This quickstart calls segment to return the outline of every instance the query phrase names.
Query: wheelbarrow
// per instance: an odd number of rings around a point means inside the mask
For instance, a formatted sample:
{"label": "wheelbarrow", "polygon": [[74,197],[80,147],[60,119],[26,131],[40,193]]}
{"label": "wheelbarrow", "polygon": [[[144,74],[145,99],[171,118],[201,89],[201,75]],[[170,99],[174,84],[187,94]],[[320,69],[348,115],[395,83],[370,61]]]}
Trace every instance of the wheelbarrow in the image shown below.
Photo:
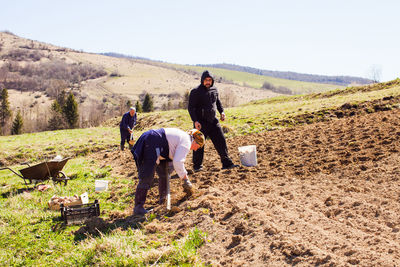
{"label": "wheelbarrow", "polygon": [[29,163],[22,163],[29,166],[18,171],[22,174],[19,174],[11,168],[7,167],[0,168],[0,170],[8,169],[9,170],[24,180],[26,186],[33,183],[35,186],[39,183],[48,180],[52,180],[55,184],[57,183],[67,185],[67,183],[70,178],[66,176],[64,172],[61,171],[67,162],[70,158],[66,158],[61,160],[52,160],[45,162],[40,163],[36,165],[30,166]]}

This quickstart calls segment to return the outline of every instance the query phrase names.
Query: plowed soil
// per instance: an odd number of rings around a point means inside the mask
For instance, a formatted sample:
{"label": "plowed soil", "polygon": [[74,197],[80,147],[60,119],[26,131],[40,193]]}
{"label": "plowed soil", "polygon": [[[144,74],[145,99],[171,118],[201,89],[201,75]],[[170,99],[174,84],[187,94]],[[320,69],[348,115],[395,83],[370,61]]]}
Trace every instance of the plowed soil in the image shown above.
{"label": "plowed soil", "polygon": [[[176,236],[183,236],[191,228],[195,226],[208,233],[207,242],[198,250],[205,264],[233,266],[283,266],[290,265],[307,266],[311,265],[332,266],[400,266],[400,169],[399,165],[400,157],[400,111],[396,109],[338,119],[274,131],[228,139],[230,153],[235,162],[239,164],[238,146],[257,144],[258,165],[254,167],[241,167],[231,170],[222,170],[218,156],[210,141],[206,145],[204,171],[189,175],[197,191],[190,198],[183,193],[178,179],[171,180],[173,212],[167,213],[164,206],[157,206],[158,193],[156,184],[150,191],[145,207],[153,206],[158,218],[146,225],[145,229],[149,235],[158,232],[176,231]],[[136,170],[130,152],[116,152],[97,153],[105,164],[110,164],[117,174],[135,178]],[[187,169],[191,168],[191,156],[187,161]],[[120,216],[131,216],[132,209]]]}

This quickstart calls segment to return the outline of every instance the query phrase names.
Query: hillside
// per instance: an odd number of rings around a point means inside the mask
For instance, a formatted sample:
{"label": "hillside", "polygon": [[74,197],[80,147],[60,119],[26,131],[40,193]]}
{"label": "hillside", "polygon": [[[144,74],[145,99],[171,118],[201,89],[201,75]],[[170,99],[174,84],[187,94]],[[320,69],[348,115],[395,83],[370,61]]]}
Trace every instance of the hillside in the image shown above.
{"label": "hillside", "polygon": [[[147,59],[139,59],[150,64],[167,68],[177,71],[182,71],[193,75],[199,76],[205,68],[211,71],[217,78],[218,82],[226,82],[232,84],[237,84],[258,89],[263,87],[264,83],[266,83],[270,86],[266,89],[282,94],[305,94],[315,92],[323,92],[338,88],[343,88],[343,85],[337,85],[325,83],[321,83],[297,81],[294,79],[285,79],[272,77],[244,71],[232,70],[224,68],[216,67],[212,65],[207,65],[207,67],[187,65],[174,64],[156,61],[152,61]],[[104,53],[107,55],[118,58],[135,59],[138,58],[115,53]],[[282,88],[287,90],[278,90]]]}
{"label": "hillside", "polygon": [[[307,94],[317,92],[323,92],[339,88],[344,88],[343,86],[328,84],[308,82],[298,81],[278,78],[238,71],[212,67],[206,68],[219,77],[232,82],[238,84],[249,86],[255,88],[262,88],[265,83],[268,85],[267,88],[274,88],[276,92],[282,91],[286,94],[290,94],[294,95],[301,94]],[[185,65],[169,64],[163,63],[175,69],[181,70],[185,70],[199,72],[205,67]],[[282,88],[285,90],[278,90]]]}
{"label": "hillside", "polygon": [[[261,131],[279,129],[283,127],[293,127],[300,124],[307,124],[322,121],[333,120],[344,117],[373,113],[377,111],[398,109],[400,96],[400,79],[389,82],[359,87],[353,87],[322,93],[299,96],[281,96],[253,102],[236,107],[224,109],[228,119],[221,124],[228,137],[256,133]],[[85,155],[91,152],[112,148],[118,145],[120,116],[117,116],[103,123],[101,127],[83,129],[36,133],[17,136],[0,137],[0,145],[3,149],[0,153],[0,165],[9,165],[29,160],[37,160],[54,156],[60,154],[72,156]],[[137,138],[144,130],[156,127],[176,127],[188,130],[193,126],[187,110],[180,110],[162,111],[138,114],[138,123],[135,133]],[[21,147],[27,137],[31,142]]]}
{"label": "hillside", "polygon": [[[80,113],[80,127],[84,127],[96,125],[108,118],[121,114],[127,109],[126,104],[129,99],[133,104],[138,100],[142,101],[146,92],[153,96],[155,109],[159,110],[165,107],[176,108],[183,99],[185,93],[199,84],[199,74],[168,68],[147,60],[119,58],[83,52],[26,39],[19,37],[7,32],[0,32],[0,87],[9,89],[11,107],[13,111],[20,109],[26,122],[24,131],[29,132],[45,130],[47,125],[50,103],[62,90],[73,93],[78,98]],[[261,99],[277,95],[269,90],[260,90],[248,86],[238,85],[222,81],[217,83],[222,100],[226,106],[238,105],[257,99]]]}
{"label": "hillside", "polygon": [[[135,189],[137,184],[135,164],[129,151],[119,152],[118,118],[108,121],[104,127],[47,132],[0,137],[0,163],[20,170],[22,161],[40,162],[55,155],[72,156],[63,171],[73,179],[65,186],[53,186],[46,191],[24,190],[23,180],[7,170],[0,170],[0,247],[0,262],[6,265],[42,265],[52,261],[57,265],[161,265],[294,266],[396,266],[400,264],[399,225],[400,206],[398,193],[400,169],[397,164],[400,159],[399,125],[400,107],[400,79],[385,83],[356,87],[309,95],[277,97],[227,109],[227,120],[222,124],[227,136],[229,151],[235,163],[239,163],[238,146],[256,145],[258,165],[254,167],[241,167],[231,170],[222,170],[218,156],[210,141],[206,142],[204,172],[192,173],[190,156],[185,163],[196,190],[191,196],[182,191],[179,179],[171,179],[172,201],[173,211],[167,212],[164,206],[158,206],[157,178],[149,194],[145,206],[154,210],[145,217],[132,216]],[[47,201],[54,195],[73,195],[88,192],[90,200],[99,199],[101,208],[101,216],[82,225],[66,226],[60,220],[60,212],[48,210]],[[190,129],[191,123],[186,109],[141,114],[135,138],[147,129],[166,126]],[[110,180],[109,190],[97,194],[94,190],[95,179]]]}
{"label": "hillside", "polygon": [[341,86],[348,86],[356,84],[360,85],[373,83],[373,81],[369,79],[359,77],[345,76],[331,76],[311,74],[307,74],[294,72],[285,71],[275,71],[259,69],[245,66],[236,65],[232,64],[222,63],[223,64],[196,65],[198,66],[207,68],[209,67],[246,72],[254,74],[267,76],[284,79],[301,81],[318,83],[322,83],[333,84]]}

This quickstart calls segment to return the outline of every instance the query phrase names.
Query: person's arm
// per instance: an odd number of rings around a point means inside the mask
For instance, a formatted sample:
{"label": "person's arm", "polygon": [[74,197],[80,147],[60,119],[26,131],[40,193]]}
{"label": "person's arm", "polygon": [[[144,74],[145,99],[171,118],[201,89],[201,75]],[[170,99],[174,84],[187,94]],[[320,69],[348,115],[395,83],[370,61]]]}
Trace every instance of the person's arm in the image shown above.
{"label": "person's arm", "polygon": [[122,128],[125,129],[129,131],[128,120],[126,119],[128,119],[126,115],[126,113],[125,113],[122,118]]}
{"label": "person's arm", "polygon": [[173,160],[173,165],[176,172],[181,179],[187,179],[187,171],[185,168],[184,164],[187,156],[190,150],[189,148],[179,145],[176,149]]}
{"label": "person's arm", "polygon": [[221,102],[219,97],[219,93],[218,92],[216,93],[217,97],[216,102],[217,110],[218,110],[220,114],[224,113],[224,109]]}
{"label": "person's arm", "polygon": [[195,89],[190,92],[188,104],[188,111],[193,122],[199,121],[198,120],[196,112],[198,99],[198,98],[196,95]]}
{"label": "person's arm", "polygon": [[222,122],[223,121],[225,120],[225,116],[224,109],[220,100],[218,92],[217,93],[217,98],[216,102],[217,108],[220,114],[220,118]]}

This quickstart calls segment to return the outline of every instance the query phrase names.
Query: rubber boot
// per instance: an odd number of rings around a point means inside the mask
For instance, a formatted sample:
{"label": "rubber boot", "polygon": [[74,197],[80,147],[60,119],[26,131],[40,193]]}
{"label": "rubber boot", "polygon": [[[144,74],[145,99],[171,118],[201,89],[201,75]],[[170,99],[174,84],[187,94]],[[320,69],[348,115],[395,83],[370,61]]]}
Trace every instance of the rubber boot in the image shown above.
{"label": "rubber boot", "polygon": [[167,193],[167,184],[169,173],[169,171],[168,162],[164,160],[161,160],[156,169],[156,171],[159,177],[158,181],[159,197],[159,203],[160,205],[164,203],[166,199]]}
{"label": "rubber boot", "polygon": [[135,196],[135,200],[134,215],[144,215],[149,212],[143,207],[146,199],[148,189],[138,188],[136,190]]}

